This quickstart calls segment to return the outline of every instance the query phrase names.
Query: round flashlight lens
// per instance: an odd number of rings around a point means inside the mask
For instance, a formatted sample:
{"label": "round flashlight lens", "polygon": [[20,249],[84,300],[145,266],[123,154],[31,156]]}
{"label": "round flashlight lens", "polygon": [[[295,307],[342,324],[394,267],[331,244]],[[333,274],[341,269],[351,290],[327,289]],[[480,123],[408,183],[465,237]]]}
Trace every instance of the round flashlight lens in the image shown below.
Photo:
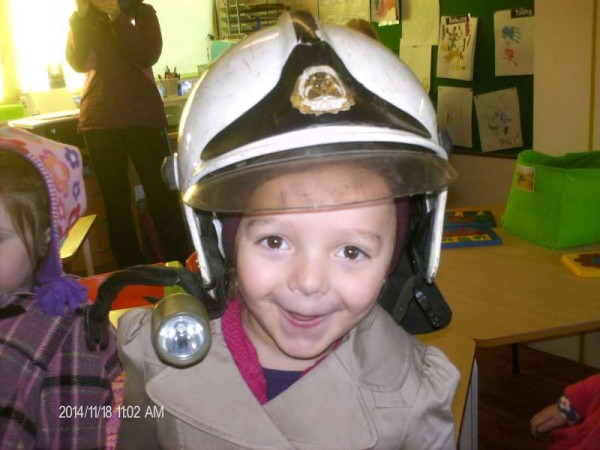
{"label": "round flashlight lens", "polygon": [[204,329],[202,324],[192,317],[181,315],[168,319],[162,326],[158,334],[158,344],[164,352],[172,357],[180,359],[185,359],[194,355],[200,351],[205,341]]}

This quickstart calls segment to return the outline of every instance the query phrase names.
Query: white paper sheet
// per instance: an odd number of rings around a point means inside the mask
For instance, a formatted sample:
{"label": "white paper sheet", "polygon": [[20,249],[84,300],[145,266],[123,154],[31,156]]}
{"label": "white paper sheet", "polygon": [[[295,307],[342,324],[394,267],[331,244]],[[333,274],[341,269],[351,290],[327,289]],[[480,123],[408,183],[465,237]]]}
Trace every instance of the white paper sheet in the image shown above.
{"label": "white paper sheet", "polygon": [[473,62],[475,50],[475,44],[477,28],[477,18],[465,15],[463,16],[442,16],[440,23],[440,31],[437,64],[437,76],[441,78],[447,78],[472,81],[473,77]]}
{"label": "white paper sheet", "polygon": [[400,46],[400,57],[403,62],[408,65],[415,75],[419,80],[426,91],[429,93],[431,84],[431,46]]}
{"label": "white paper sheet", "polygon": [[328,23],[344,25],[349,20],[353,18],[360,18],[366,20],[370,20],[370,5],[369,0],[318,0],[319,19],[321,23]]}
{"label": "white paper sheet", "polygon": [[495,11],[494,16],[495,58],[495,76],[528,75],[533,75],[533,58],[534,24],[533,10],[521,8],[514,10],[509,10]]}
{"label": "white paper sheet", "polygon": [[486,152],[498,150],[514,148],[523,146],[521,126],[519,101],[517,89],[515,87],[474,96],[474,99],[481,143],[482,151]]}
{"label": "white paper sheet", "polygon": [[402,34],[401,45],[410,46],[431,46],[438,45],[439,37],[439,0],[401,0],[402,24]]}
{"label": "white paper sheet", "polygon": [[283,0],[282,3],[286,6],[291,9],[301,9],[309,11],[316,17],[318,17],[318,0]]}
{"label": "white paper sheet", "polygon": [[454,145],[470,148],[472,147],[472,113],[473,93],[472,89],[440,86],[438,89],[437,112],[438,128],[445,128],[448,132]]}

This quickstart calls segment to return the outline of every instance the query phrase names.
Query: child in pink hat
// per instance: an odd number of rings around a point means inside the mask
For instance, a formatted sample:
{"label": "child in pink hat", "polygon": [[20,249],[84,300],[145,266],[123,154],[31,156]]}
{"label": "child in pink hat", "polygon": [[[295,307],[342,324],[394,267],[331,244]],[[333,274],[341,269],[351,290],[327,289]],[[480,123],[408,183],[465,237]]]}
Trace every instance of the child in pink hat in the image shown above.
{"label": "child in pink hat", "polygon": [[87,350],[81,308],[87,303],[87,290],[72,277],[63,273],[59,250],[61,241],[86,208],[86,197],[82,174],[81,156],[77,148],[52,141],[15,128],[1,128],[0,133],[0,376],[0,438],[3,448],[46,448],[68,449],[99,448],[106,446],[106,423],[110,417],[112,397],[111,382],[120,372],[113,335],[106,351],[92,353]]}

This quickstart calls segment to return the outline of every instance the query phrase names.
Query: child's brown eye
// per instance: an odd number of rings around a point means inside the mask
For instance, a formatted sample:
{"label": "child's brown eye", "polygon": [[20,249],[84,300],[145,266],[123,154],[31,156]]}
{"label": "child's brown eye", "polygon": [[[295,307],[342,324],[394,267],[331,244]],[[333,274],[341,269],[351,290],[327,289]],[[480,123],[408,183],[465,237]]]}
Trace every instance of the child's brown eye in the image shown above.
{"label": "child's brown eye", "polygon": [[260,244],[270,249],[287,249],[287,245],[285,241],[282,237],[278,236],[268,236],[261,240]]}
{"label": "child's brown eye", "polygon": [[348,246],[343,248],[343,258],[351,260],[355,260],[361,257],[365,256],[364,252],[358,248],[353,246]]}
{"label": "child's brown eye", "polygon": [[267,247],[277,249],[275,248],[280,248],[282,243],[282,239],[279,237],[275,236],[271,236],[267,238],[266,239]]}

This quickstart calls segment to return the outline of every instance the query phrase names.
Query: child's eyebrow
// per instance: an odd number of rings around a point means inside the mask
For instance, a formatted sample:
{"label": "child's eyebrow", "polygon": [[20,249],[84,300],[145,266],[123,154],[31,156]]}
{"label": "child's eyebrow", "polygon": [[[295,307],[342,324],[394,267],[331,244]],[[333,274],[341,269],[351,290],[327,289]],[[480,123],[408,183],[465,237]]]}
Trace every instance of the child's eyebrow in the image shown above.
{"label": "child's eyebrow", "polygon": [[356,228],[353,228],[348,230],[350,232],[356,233],[360,235],[360,236],[372,241],[379,243],[383,240],[380,234],[368,230]]}
{"label": "child's eyebrow", "polygon": [[249,219],[247,223],[246,224],[246,228],[249,229],[255,227],[269,225],[275,223],[280,223],[279,221],[269,218],[252,218],[254,219]]}

